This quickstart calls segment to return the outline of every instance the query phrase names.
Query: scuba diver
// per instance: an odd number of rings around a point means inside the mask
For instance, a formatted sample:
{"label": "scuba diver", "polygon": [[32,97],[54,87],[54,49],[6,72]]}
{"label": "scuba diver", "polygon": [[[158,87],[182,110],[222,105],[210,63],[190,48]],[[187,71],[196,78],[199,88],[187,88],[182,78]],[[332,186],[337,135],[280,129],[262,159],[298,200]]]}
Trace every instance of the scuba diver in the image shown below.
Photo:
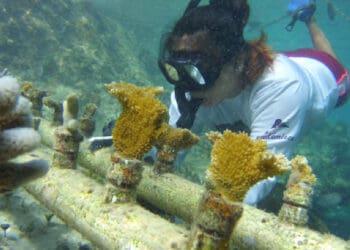
{"label": "scuba diver", "polygon": [[[291,30],[297,21],[305,23],[313,44],[314,48],[282,52],[274,52],[266,45],[266,38],[263,33],[258,40],[250,41],[245,40],[243,32],[249,16],[250,8],[246,0],[210,0],[208,5],[199,5],[200,0],[191,0],[184,13],[167,36],[162,40],[159,58],[159,66],[168,82],[174,85],[169,112],[171,125],[175,127],[189,128],[195,133],[200,133],[204,127],[214,130],[232,127],[239,122],[245,125],[252,139],[261,139],[266,141],[268,150],[283,154],[290,158],[294,148],[301,136],[307,129],[323,123],[327,116],[334,108],[344,104],[349,92],[349,76],[346,68],[339,63],[329,42],[313,17],[316,7],[315,0],[291,0],[287,6],[292,18],[286,29]],[[243,201],[254,206],[269,193],[276,182],[276,178],[269,178],[258,183],[250,189]]]}

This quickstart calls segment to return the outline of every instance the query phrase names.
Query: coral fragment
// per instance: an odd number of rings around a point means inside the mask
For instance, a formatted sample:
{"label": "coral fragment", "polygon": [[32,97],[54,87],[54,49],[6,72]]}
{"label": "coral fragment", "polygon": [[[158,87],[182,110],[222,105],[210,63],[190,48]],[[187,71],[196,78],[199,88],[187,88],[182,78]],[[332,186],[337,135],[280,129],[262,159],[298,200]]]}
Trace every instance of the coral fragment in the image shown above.
{"label": "coral fragment", "polygon": [[208,180],[215,190],[221,193],[233,201],[242,201],[249,188],[259,181],[273,176],[282,174],[289,169],[289,162],[283,155],[276,155],[271,152],[266,151],[266,143],[261,140],[253,141],[246,133],[233,133],[227,129],[221,137],[216,134],[214,135],[215,141],[211,155],[211,163],[208,170]]}
{"label": "coral fragment", "polygon": [[122,106],[122,112],[116,122],[112,135],[114,144],[118,153],[125,158],[136,159],[141,159],[154,145],[158,148],[162,148],[166,145],[170,147],[174,153],[181,149],[189,147],[198,141],[198,137],[191,133],[189,130],[172,128],[168,124],[168,111],[165,105],[159,100],[154,97],[162,92],[164,88],[156,87],[138,87],[132,84],[121,82],[123,83],[113,83],[106,85],[110,93],[118,99]]}

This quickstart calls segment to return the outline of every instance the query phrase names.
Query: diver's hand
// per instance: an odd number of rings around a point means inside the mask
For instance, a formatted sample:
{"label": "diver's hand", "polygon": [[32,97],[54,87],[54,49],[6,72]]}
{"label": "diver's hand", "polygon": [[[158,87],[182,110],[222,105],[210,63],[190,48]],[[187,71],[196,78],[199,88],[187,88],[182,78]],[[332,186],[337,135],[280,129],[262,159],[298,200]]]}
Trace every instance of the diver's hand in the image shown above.
{"label": "diver's hand", "polygon": [[291,0],[288,5],[288,12],[292,14],[294,18],[295,18],[303,22],[309,22],[314,13],[316,9],[316,7],[315,0]]}

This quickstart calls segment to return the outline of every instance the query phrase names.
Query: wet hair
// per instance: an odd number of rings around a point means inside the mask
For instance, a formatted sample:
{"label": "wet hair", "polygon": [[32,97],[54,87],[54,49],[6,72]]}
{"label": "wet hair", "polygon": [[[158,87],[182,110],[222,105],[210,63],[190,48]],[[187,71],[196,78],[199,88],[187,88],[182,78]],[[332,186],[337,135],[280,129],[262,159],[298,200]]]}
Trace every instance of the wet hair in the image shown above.
{"label": "wet hair", "polygon": [[266,37],[262,34],[260,39],[251,42],[245,41],[243,36],[244,28],[248,20],[250,8],[246,0],[211,0],[208,5],[191,8],[190,4],[181,18],[176,23],[166,42],[166,48],[170,51],[176,49],[176,45],[180,39],[187,35],[191,41],[191,51],[200,52],[211,56],[218,61],[214,63],[224,64],[233,60],[238,57],[243,58],[242,77],[244,81],[253,82],[261,75],[266,67],[272,63],[273,59],[272,53],[266,45]]}
{"label": "wet hair", "polygon": [[268,45],[267,47],[266,40],[267,40],[266,36],[263,32],[260,37],[260,38],[252,41],[248,41],[246,48],[243,52],[243,56],[244,56],[242,76],[247,84],[255,82],[258,78],[262,75],[266,68],[272,65],[275,54],[274,53]]}

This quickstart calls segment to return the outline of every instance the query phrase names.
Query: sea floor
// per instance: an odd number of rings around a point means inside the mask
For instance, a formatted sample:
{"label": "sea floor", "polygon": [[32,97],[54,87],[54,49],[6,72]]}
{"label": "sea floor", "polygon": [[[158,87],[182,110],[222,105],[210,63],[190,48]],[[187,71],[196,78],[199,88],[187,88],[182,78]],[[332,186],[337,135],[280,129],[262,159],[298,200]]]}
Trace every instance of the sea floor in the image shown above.
{"label": "sea floor", "polygon": [[43,206],[22,188],[21,188],[14,191],[6,193],[0,195],[0,250],[5,250],[9,249],[14,250],[89,250],[95,249],[91,243],[85,239],[76,231],[72,229]]}

